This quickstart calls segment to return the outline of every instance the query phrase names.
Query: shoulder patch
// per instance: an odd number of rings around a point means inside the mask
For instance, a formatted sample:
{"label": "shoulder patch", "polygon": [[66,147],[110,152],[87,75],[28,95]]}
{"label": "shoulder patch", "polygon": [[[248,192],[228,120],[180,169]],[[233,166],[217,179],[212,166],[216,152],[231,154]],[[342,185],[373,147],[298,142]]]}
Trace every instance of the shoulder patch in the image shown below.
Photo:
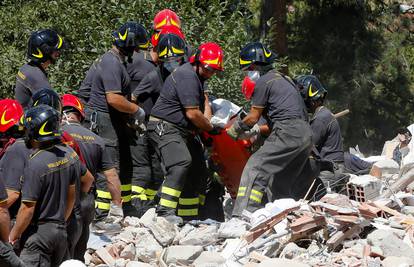
{"label": "shoulder patch", "polygon": [[19,77],[24,80],[26,80],[26,76],[20,71],[18,71],[18,77]]}

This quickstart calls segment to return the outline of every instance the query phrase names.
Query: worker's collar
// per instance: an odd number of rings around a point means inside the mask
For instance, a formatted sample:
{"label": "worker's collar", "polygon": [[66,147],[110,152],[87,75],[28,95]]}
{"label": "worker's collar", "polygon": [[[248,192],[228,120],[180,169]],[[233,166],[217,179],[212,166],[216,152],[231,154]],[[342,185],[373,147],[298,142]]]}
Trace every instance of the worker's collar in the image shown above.
{"label": "worker's collar", "polygon": [[316,116],[324,107],[322,104],[321,106],[317,107],[314,112],[311,120],[313,120]]}
{"label": "worker's collar", "polygon": [[123,64],[127,63],[126,62],[126,58],[124,54],[119,51],[120,50],[115,47],[112,47],[110,51],[109,49],[109,52],[116,56],[121,62]]}

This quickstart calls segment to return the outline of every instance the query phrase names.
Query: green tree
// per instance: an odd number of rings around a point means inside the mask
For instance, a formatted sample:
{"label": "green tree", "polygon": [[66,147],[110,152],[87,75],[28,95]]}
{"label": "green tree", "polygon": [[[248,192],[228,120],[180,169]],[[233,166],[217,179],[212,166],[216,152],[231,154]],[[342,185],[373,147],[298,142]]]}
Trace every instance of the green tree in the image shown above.
{"label": "green tree", "polygon": [[51,28],[57,30],[69,44],[69,48],[63,54],[57,64],[51,67],[49,75],[52,86],[61,92],[69,92],[77,89],[91,63],[111,46],[111,35],[112,31],[128,20],[135,20],[145,25],[147,29],[151,29],[152,18],[159,11],[165,8],[175,10],[182,19],[184,32],[189,43],[194,46],[198,46],[201,42],[214,41],[220,44],[225,52],[225,71],[221,79],[215,79],[209,84],[217,96],[226,96],[237,102],[243,101],[240,91],[241,76],[238,70],[238,56],[239,48],[247,42],[248,37],[246,28],[250,15],[244,4],[238,1],[202,0],[203,1],[187,0],[158,1],[152,0],[137,0],[133,1],[117,0],[80,0],[76,1],[68,0],[46,1],[38,0],[30,1],[18,0],[14,1],[4,0],[0,6],[0,20],[2,24],[0,31],[0,60],[3,66],[0,70],[0,97],[12,97],[15,80],[15,76],[19,67],[25,63],[25,58],[27,39],[32,31],[42,28]]}

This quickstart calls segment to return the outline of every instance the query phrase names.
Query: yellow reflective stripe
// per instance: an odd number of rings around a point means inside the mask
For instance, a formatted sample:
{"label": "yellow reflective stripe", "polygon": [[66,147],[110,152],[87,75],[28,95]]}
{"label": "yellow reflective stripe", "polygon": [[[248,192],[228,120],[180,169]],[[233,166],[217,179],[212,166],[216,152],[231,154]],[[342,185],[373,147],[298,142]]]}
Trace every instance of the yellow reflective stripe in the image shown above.
{"label": "yellow reflective stripe", "polygon": [[134,186],[134,184],[131,188],[131,191],[137,193],[141,193],[145,192],[145,188],[138,186]]}
{"label": "yellow reflective stripe", "polygon": [[155,196],[146,196],[148,200],[153,200]]}
{"label": "yellow reflective stripe", "polygon": [[144,200],[148,200],[147,196],[144,194],[141,194],[137,195],[133,195],[132,194],[131,199],[139,198],[137,199]]}
{"label": "yellow reflective stripe", "polygon": [[252,196],[251,194],[249,198],[254,201],[260,203],[261,203],[261,198],[259,198],[253,195]]}
{"label": "yellow reflective stripe", "polygon": [[103,210],[110,210],[110,204],[108,203],[106,203],[95,201],[95,208],[97,208]]}
{"label": "yellow reflective stripe", "polygon": [[198,205],[200,201],[200,199],[198,198],[180,198],[179,200],[179,204],[184,205]]}
{"label": "yellow reflective stripe", "polygon": [[159,204],[162,206],[172,208],[176,209],[174,208],[176,208],[178,204],[177,202],[164,199],[161,199]]}
{"label": "yellow reflective stripe", "polygon": [[253,189],[252,189],[251,193],[255,195],[260,197],[260,199],[263,195],[263,193],[257,190]]}
{"label": "yellow reflective stripe", "polygon": [[145,191],[145,194],[149,196],[155,196],[157,192],[157,190],[155,190],[147,188]]}
{"label": "yellow reflective stripe", "polygon": [[181,191],[176,190],[172,188],[164,186],[162,186],[161,192],[168,195],[176,197],[180,197],[181,193]]}
{"label": "yellow reflective stripe", "polygon": [[240,186],[238,190],[238,192],[237,196],[245,196],[246,187],[244,187]]}
{"label": "yellow reflective stripe", "polygon": [[177,214],[179,216],[197,216],[198,214],[198,209],[178,209]]}
{"label": "yellow reflective stripe", "polygon": [[240,195],[240,197],[245,196],[245,192],[240,192],[236,195],[239,197]]}
{"label": "yellow reflective stripe", "polygon": [[203,204],[204,206],[206,197],[205,195],[201,195],[200,193],[199,198],[199,202],[202,206]]}
{"label": "yellow reflective stripe", "polygon": [[125,185],[121,185],[121,191],[130,191],[131,189],[131,184],[127,184]]}
{"label": "yellow reflective stripe", "polygon": [[103,191],[101,190],[97,190],[97,197],[100,198],[108,199],[112,199],[110,192]]}
{"label": "yellow reflective stripe", "polygon": [[126,195],[128,196],[123,196],[121,197],[123,202],[130,202],[131,200],[131,195]]}

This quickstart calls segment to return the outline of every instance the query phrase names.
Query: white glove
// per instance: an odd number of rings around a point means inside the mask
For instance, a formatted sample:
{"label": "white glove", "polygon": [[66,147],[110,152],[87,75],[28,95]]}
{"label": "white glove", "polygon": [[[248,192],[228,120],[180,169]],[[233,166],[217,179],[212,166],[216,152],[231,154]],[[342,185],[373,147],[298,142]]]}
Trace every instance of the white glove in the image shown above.
{"label": "white glove", "polygon": [[122,205],[116,205],[113,203],[111,203],[109,213],[108,212],[108,217],[119,218],[119,219],[123,219],[124,215],[123,212]]}
{"label": "white glove", "polygon": [[255,124],[251,129],[247,131],[243,131],[239,136],[238,139],[245,139],[243,140],[249,139],[258,135],[259,133],[260,135],[260,126],[257,124]]}

